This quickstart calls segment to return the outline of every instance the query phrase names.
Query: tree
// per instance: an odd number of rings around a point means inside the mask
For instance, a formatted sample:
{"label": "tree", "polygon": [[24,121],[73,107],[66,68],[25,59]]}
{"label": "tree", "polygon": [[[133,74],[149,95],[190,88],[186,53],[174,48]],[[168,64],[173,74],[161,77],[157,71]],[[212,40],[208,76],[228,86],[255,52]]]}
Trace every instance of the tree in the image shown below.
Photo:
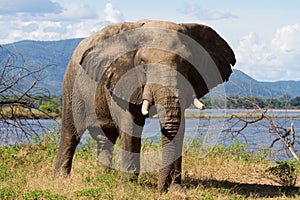
{"label": "tree", "polygon": [[290,100],[290,105],[294,107],[300,107],[300,97],[296,97]]}
{"label": "tree", "polygon": [[58,112],[58,108],[57,107],[54,103],[48,102],[46,103],[44,103],[39,106],[39,109],[44,112],[49,112],[56,113]]}
{"label": "tree", "polygon": [[37,134],[39,129],[44,128],[41,123],[37,119],[39,118],[37,113],[41,111],[39,109],[33,102],[37,101],[36,97],[45,98],[50,95],[47,90],[39,87],[38,83],[45,77],[43,73],[46,68],[50,66],[35,66],[27,65],[22,55],[17,55],[0,46],[0,118],[0,133],[1,135],[0,140],[4,137],[17,137],[17,135],[23,135],[29,139],[31,135]]}
{"label": "tree", "polygon": [[[274,134],[277,138],[271,142],[269,149],[270,148],[272,148],[276,142],[281,141],[284,146],[284,149],[289,151],[296,160],[300,160],[300,156],[295,149],[296,144],[300,145],[299,141],[296,141],[296,135],[293,123],[292,123],[290,127],[287,127],[279,126],[277,122],[276,124],[274,120],[267,112],[269,111],[266,109],[264,109],[259,105],[260,101],[258,103],[256,98],[248,97],[246,97],[242,99],[245,99],[244,104],[245,103],[247,108],[251,103],[251,107],[255,109],[257,117],[254,117],[250,116],[250,119],[245,119],[244,117],[240,117],[236,115],[232,115],[229,121],[236,117],[237,121],[238,122],[235,122],[233,126],[226,129],[222,132],[232,133],[235,137],[236,136],[240,134],[244,137],[243,132],[249,125],[254,124],[263,120],[265,120],[265,126],[268,127],[270,133]],[[243,125],[239,129],[235,129],[234,125],[235,127],[240,121]],[[278,104],[279,101],[274,100],[270,99],[273,101],[272,105]],[[259,138],[259,134],[258,136],[258,140]]]}

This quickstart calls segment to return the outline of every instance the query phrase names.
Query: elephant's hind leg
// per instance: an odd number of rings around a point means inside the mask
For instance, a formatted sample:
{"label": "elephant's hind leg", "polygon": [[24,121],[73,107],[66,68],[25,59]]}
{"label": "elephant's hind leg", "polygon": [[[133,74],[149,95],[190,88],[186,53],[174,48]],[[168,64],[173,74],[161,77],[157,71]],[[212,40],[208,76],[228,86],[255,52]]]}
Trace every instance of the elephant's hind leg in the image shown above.
{"label": "elephant's hind leg", "polygon": [[76,148],[80,141],[80,137],[82,134],[78,135],[80,134],[77,132],[72,119],[70,118],[67,119],[63,117],[62,122],[61,136],[60,141],[58,154],[55,166],[54,174],[54,178],[59,177],[59,176],[69,174],[71,170],[72,164],[73,156],[75,152]]}
{"label": "elephant's hind leg", "polygon": [[97,157],[98,163],[103,165],[106,167],[110,168],[112,165],[112,154],[114,146],[118,137],[119,136],[118,131],[115,127],[101,129],[100,127],[94,128],[95,127],[91,128],[88,128],[89,131],[93,139],[95,139],[97,143]]}

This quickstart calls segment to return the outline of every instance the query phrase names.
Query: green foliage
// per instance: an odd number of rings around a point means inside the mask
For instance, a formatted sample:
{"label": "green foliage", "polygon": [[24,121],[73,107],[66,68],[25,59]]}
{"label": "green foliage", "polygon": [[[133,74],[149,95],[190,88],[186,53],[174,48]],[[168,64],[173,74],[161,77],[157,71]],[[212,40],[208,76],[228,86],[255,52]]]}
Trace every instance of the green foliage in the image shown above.
{"label": "green foliage", "polygon": [[228,159],[232,159],[241,160],[247,162],[254,162],[252,161],[259,162],[264,162],[266,157],[268,156],[269,152],[265,151],[260,151],[260,153],[258,154],[254,154],[251,152],[247,150],[248,145],[246,144],[240,143],[236,141],[229,146],[227,147],[224,145],[219,145],[215,146],[212,152],[213,156],[221,156],[224,158]]}
{"label": "green foliage", "polygon": [[43,103],[43,104],[39,106],[39,108],[41,111],[51,113],[51,112],[53,113],[57,113],[58,111],[58,109],[56,105],[52,103]]}
{"label": "green foliage", "polygon": [[17,196],[19,195],[10,187],[2,187],[4,188],[0,188],[0,199],[6,200],[7,199],[13,199]]}
{"label": "green foliage", "polygon": [[299,161],[291,160],[287,160],[281,162],[275,166],[269,168],[265,171],[267,172],[275,177],[275,180],[281,184],[283,186],[293,186],[296,184],[297,176],[298,172],[299,174],[299,169],[300,163]]}
{"label": "green foliage", "polygon": [[57,194],[50,194],[52,193],[48,190],[30,190],[28,191],[22,195],[23,199],[26,200],[31,200],[42,199],[57,200],[61,200],[68,199],[65,196]]}
{"label": "green foliage", "polygon": [[0,182],[5,180],[6,179],[8,175],[7,170],[8,167],[5,165],[0,165]]}
{"label": "green foliage", "polygon": [[2,187],[4,188],[0,188],[0,199],[6,200],[11,199],[15,199],[34,200],[40,199],[55,200],[64,200],[68,198],[64,196],[59,194],[53,194],[49,191],[51,190],[37,190],[19,191],[15,191],[13,188],[9,187]]}
{"label": "green foliage", "polygon": [[251,97],[247,96],[243,97],[233,96],[229,96],[225,101],[224,98],[206,97],[203,98],[202,101],[206,106],[208,108],[220,107],[222,108],[226,106],[227,108],[234,109],[253,109],[254,107],[252,103],[253,102],[262,108],[283,109],[295,109],[300,108],[300,97],[290,98],[284,96],[280,98],[271,98]]}
{"label": "green foliage", "polygon": [[88,188],[90,189],[86,189],[79,191],[75,192],[78,197],[83,197],[98,198],[98,199],[100,198],[104,198],[105,192],[104,194],[104,189],[102,188]]}
{"label": "green foliage", "polygon": [[300,97],[295,97],[295,98],[290,100],[290,105],[294,107],[300,108]]}

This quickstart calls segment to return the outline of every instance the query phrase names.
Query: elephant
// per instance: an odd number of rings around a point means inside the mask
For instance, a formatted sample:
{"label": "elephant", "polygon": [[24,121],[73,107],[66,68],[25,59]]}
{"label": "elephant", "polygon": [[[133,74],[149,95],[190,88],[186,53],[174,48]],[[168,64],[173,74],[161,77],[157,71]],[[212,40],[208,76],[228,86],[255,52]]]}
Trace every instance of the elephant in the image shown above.
{"label": "elephant", "polygon": [[228,43],[215,31],[210,26],[193,23],[176,23],[167,21],[147,20],[142,20],[135,22],[126,22],[111,24],[81,41],[73,53],[66,70],[63,83],[61,133],[58,153],[54,171],[54,177],[59,177],[64,174],[70,174],[73,156],[83,134],[87,130],[97,142],[98,161],[107,166],[111,166],[113,150],[117,140],[119,138],[121,149],[121,170],[132,174],[132,181],[137,181],[141,168],[140,164],[141,136],[146,118],[156,113],[158,117],[161,129],[161,161],[159,169],[158,188],[159,192],[166,192],[172,186],[181,186],[182,160],[182,153],[185,123],[184,110],[193,104],[201,110],[205,107],[199,100],[214,87],[228,80],[236,61],[234,53]]}

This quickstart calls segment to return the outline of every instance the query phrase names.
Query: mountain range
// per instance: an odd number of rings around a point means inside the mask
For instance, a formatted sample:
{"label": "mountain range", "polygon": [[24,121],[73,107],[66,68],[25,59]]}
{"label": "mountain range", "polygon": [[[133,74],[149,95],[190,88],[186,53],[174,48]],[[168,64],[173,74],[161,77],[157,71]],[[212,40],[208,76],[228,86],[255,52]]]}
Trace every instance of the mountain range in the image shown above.
{"label": "mountain range", "polygon": [[[0,45],[0,64],[3,65],[7,58],[7,56],[13,54],[15,59],[14,64],[19,65],[26,64],[25,66],[43,67],[48,66],[44,71],[44,78],[40,81],[39,86],[48,89],[52,95],[61,95],[62,89],[62,83],[65,70],[69,60],[74,50],[82,39],[81,37],[77,39],[72,39],[56,41],[39,41],[27,40],[4,45]],[[213,90],[213,94],[225,89],[226,95],[229,96],[253,96],[265,98],[278,98],[284,96],[289,96],[293,98],[300,95],[300,81],[287,81],[265,82],[261,82],[256,80],[239,70],[234,69],[229,81],[220,86],[220,85]]]}

